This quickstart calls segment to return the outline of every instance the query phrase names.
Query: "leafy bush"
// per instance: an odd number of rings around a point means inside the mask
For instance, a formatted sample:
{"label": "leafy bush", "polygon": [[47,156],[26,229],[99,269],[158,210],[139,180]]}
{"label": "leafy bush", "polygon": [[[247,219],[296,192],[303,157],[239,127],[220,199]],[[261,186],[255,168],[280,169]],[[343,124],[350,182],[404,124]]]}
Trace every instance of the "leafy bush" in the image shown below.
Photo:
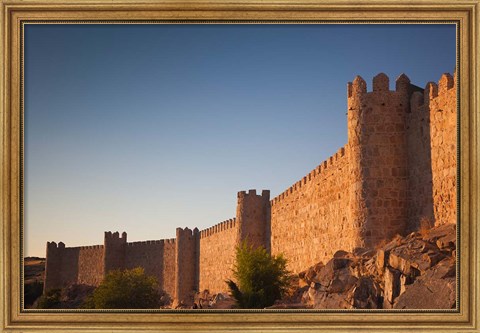
{"label": "leafy bush", "polygon": [[272,256],[262,247],[254,248],[244,242],[236,248],[236,260],[233,273],[237,283],[231,280],[226,281],[231,293],[240,308],[264,308],[273,305],[276,300],[281,299],[286,292],[290,284],[291,278],[290,272],[286,268],[287,261],[282,255]]}
{"label": "leafy bush", "polygon": [[160,294],[158,290],[158,283],[155,277],[146,275],[143,268],[138,267],[130,270],[116,270],[108,273],[103,282],[97,288],[94,292],[92,297],[86,300],[84,307],[88,308],[105,309],[151,309],[160,307]]}
{"label": "leafy bush", "polygon": [[50,289],[52,290],[48,290],[45,294],[41,296],[38,302],[37,308],[42,309],[47,309],[58,308],[61,303],[60,301],[61,297],[61,289]]}

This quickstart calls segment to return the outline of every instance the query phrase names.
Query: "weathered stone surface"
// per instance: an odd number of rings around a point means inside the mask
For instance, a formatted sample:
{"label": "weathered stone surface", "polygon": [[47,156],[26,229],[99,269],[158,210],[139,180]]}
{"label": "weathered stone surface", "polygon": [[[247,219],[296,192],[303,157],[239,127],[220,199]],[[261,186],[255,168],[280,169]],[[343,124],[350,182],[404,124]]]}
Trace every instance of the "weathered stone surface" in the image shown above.
{"label": "weathered stone surface", "polygon": [[315,280],[324,286],[329,286],[331,282],[334,277],[334,268],[333,261],[329,261],[318,273],[315,278]]}
{"label": "weathered stone surface", "polygon": [[387,253],[382,249],[380,249],[377,251],[375,264],[378,274],[383,274],[383,271],[385,267],[388,262],[388,253]]}
{"label": "weathered stone surface", "polygon": [[353,293],[353,308],[362,309],[373,309],[382,308],[382,304],[381,304],[383,300],[381,296],[381,291],[378,285],[374,282],[372,278],[362,277],[357,283]]}
{"label": "weathered stone surface", "polygon": [[348,258],[335,258],[331,260],[333,267],[334,271],[335,270],[341,269],[346,267],[352,263],[352,260]]}
{"label": "weathered stone surface", "polygon": [[[448,223],[450,224],[445,224],[433,229],[429,230],[425,238],[425,240],[431,243],[435,243],[438,239],[445,237],[447,237],[450,239],[454,236],[456,236],[456,224],[452,223]],[[452,238],[457,241],[455,237]]]}
{"label": "weathered stone surface", "polygon": [[424,279],[431,279],[429,278],[438,279],[442,279],[451,278],[455,277],[456,269],[456,265],[455,258],[453,257],[449,257],[441,261],[435,266],[425,272],[423,276]]}
{"label": "weathered stone surface", "polygon": [[393,306],[394,309],[450,309],[455,307],[455,279],[440,279],[433,278],[429,279],[418,279],[411,285],[407,286],[405,292],[397,298]]}
{"label": "weathered stone surface", "polygon": [[414,239],[410,242],[395,248],[390,252],[389,259],[389,265],[407,275],[415,274],[417,273],[411,269],[413,268],[421,272],[426,270],[444,258],[446,257],[434,246],[421,240]]}
{"label": "weathered stone surface", "polygon": [[335,293],[319,292],[316,296],[313,303],[313,309],[347,309],[352,308],[350,304],[343,294]]}
{"label": "weathered stone surface", "polygon": [[[397,237],[392,241],[374,251],[363,249],[351,253],[344,251],[338,252],[335,257],[328,261],[326,265],[320,264],[312,266],[298,275],[305,277],[306,273],[318,271],[310,285],[301,289],[303,297],[292,300],[292,308],[296,308],[301,301],[308,308],[346,308],[374,309],[379,308],[387,309],[400,308],[416,308],[428,303],[424,300],[412,300],[416,290],[422,290],[418,297],[426,297],[426,291],[431,285],[435,293],[441,293],[440,286],[448,286],[447,295],[442,295],[437,303],[429,306],[441,308],[450,308],[455,288],[453,284],[456,272],[455,249],[450,252],[443,251],[436,246],[437,240],[441,238],[450,238],[455,229],[441,226],[420,233],[416,232],[410,234],[405,237]],[[366,252],[372,252],[367,256],[362,256]],[[289,308],[287,304],[282,308]],[[428,235],[437,235],[432,238]]]}
{"label": "weathered stone surface", "polygon": [[397,270],[389,268],[388,267],[385,271],[384,278],[384,284],[385,282],[384,290],[385,298],[388,302],[393,303],[396,297],[400,294],[401,286],[400,280],[401,272]]}
{"label": "weathered stone surface", "polygon": [[410,262],[407,258],[403,257],[392,251],[392,252],[389,257],[389,261],[388,264],[393,268],[402,272],[403,274],[408,275],[411,273],[411,266]]}
{"label": "weathered stone surface", "polygon": [[351,273],[350,269],[346,268],[343,268],[335,271],[334,277],[329,286],[327,290],[331,293],[338,293],[346,291],[350,289],[354,286],[358,279]]}
{"label": "weathered stone surface", "polygon": [[193,305],[182,303],[179,308],[207,309],[232,309],[235,305],[235,300],[226,293],[210,294],[208,290],[204,290],[203,292],[199,293],[195,293],[193,299]]}
{"label": "weathered stone surface", "polygon": [[314,269],[313,267],[312,267],[307,270],[305,275],[304,278],[305,279],[307,283],[314,281],[315,277],[316,277],[317,273]]}
{"label": "weathered stone surface", "polygon": [[343,258],[348,257],[349,253],[348,252],[343,250],[339,250],[334,253],[333,258]]}

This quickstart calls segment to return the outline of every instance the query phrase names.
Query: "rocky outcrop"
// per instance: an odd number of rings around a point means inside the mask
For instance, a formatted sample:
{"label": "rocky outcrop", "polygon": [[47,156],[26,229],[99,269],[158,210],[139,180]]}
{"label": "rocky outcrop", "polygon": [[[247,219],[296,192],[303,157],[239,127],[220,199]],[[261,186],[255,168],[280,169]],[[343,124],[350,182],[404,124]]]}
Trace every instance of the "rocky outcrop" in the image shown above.
{"label": "rocky outcrop", "polygon": [[227,294],[223,293],[211,294],[208,289],[201,292],[195,293],[194,298],[194,302],[193,306],[189,307],[195,309],[229,309],[234,308],[235,304],[235,300]]}
{"label": "rocky outcrop", "polygon": [[386,244],[374,249],[357,249],[352,252],[337,251],[332,259],[325,264],[319,263],[298,274],[298,286],[296,290],[297,297],[290,297],[275,305],[274,308],[298,308],[300,302],[305,308],[324,309],[448,309],[455,307],[456,283],[456,224],[446,224],[439,227],[412,233],[405,237],[397,236]]}

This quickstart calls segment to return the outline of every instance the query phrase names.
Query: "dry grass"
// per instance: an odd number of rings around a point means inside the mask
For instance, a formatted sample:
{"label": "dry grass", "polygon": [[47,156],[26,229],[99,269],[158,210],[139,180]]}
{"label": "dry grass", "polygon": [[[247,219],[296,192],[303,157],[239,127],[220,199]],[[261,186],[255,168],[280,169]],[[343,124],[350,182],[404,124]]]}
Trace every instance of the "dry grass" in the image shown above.
{"label": "dry grass", "polygon": [[420,220],[419,231],[418,229],[419,234],[423,237],[426,237],[431,229],[432,227],[432,221],[428,218],[424,216]]}

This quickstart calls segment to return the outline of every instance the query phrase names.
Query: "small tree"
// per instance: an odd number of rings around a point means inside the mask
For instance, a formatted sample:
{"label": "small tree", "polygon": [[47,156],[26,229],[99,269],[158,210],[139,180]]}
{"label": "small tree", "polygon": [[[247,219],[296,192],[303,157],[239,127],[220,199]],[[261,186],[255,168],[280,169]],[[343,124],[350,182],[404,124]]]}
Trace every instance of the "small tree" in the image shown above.
{"label": "small tree", "polygon": [[158,283],[155,277],[146,275],[143,268],[138,267],[130,270],[116,270],[108,273],[103,282],[97,288],[94,292],[92,298],[85,303],[97,309],[139,309],[143,308],[150,309],[160,307],[160,294],[158,290]]}
{"label": "small tree", "polygon": [[272,256],[262,247],[254,248],[245,242],[236,248],[236,262],[234,266],[233,274],[237,282],[230,280],[226,281],[231,293],[240,308],[264,308],[273,305],[276,300],[281,299],[287,290],[290,284],[291,278],[290,272],[286,269],[287,262],[282,255]]}

